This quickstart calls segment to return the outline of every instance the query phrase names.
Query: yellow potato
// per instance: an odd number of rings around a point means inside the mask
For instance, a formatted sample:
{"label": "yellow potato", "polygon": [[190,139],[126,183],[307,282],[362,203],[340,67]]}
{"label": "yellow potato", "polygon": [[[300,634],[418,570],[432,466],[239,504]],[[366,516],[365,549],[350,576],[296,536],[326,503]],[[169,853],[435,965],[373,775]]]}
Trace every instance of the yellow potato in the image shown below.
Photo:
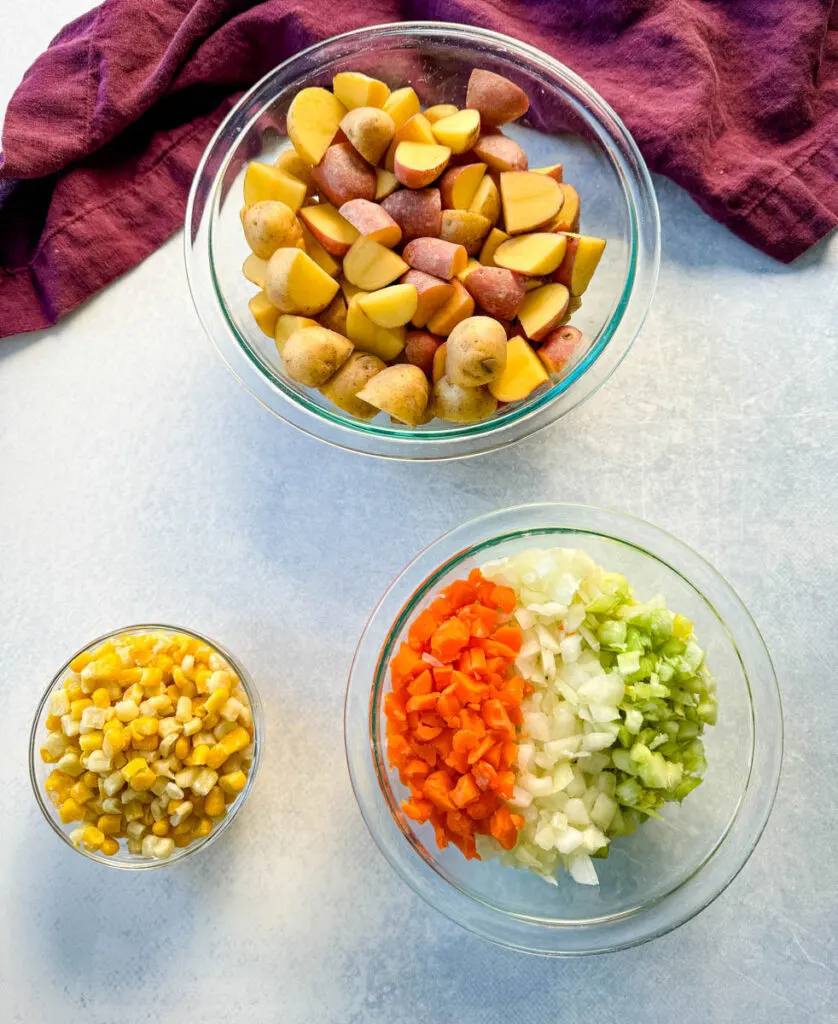
{"label": "yellow potato", "polygon": [[382,360],[373,354],[364,352],[354,352],[338,371],[318,390],[339,408],[361,419],[367,420],[377,415],[379,410],[358,398],[357,393],[367,384],[369,380],[384,369],[386,365]]}
{"label": "yellow potato", "polygon": [[492,226],[496,223],[500,215],[501,205],[500,195],[497,186],[491,177],[486,176],[480,183],[471,202],[468,207],[469,211],[486,217]]}
{"label": "yellow potato", "polygon": [[480,115],[477,110],[463,110],[437,121],[432,126],[433,135],[438,143],[451,149],[452,153],[459,154],[467,152],[477,140],[480,133]]}
{"label": "yellow potato", "polygon": [[412,116],[397,130],[387,151],[384,166],[389,171],[394,171],[395,153],[399,144],[404,141],[414,142],[431,145],[436,144],[431,125],[420,112]]}
{"label": "yellow potato", "polygon": [[400,142],[395,152],[394,172],[399,182],[409,188],[419,189],[428,186],[443,172],[449,161],[451,153],[449,147],[413,142]]}
{"label": "yellow potato", "polygon": [[553,275],[554,281],[564,284],[569,290],[572,296],[580,296],[585,292],[598,265],[606,245],[605,240],[588,236],[569,233],[563,236],[567,240],[566,250],[563,259]]}
{"label": "yellow potato", "polygon": [[242,214],[242,224],[246,240],[254,253],[261,258],[268,259],[279,247],[293,247],[302,248],[304,243],[301,227],[293,210],[284,203],[276,200],[263,200],[245,208]]}
{"label": "yellow potato", "polygon": [[340,215],[351,224],[359,233],[388,248],[398,245],[402,238],[402,232],[400,227],[388,212],[379,204],[362,199],[355,199],[344,204],[339,211]]}
{"label": "yellow potato", "polygon": [[385,102],[383,108],[392,118],[397,130],[411,117],[420,112],[420,103],[417,95],[412,87],[403,87],[391,93]]}
{"label": "yellow potato", "polygon": [[360,305],[360,300],[366,293],[358,291],[348,300],[347,319],[347,335],[358,350],[371,352],[386,362],[391,362],[402,353],[405,343],[405,327],[389,328],[380,327],[367,317]]}
{"label": "yellow potato", "polygon": [[467,88],[466,106],[478,110],[485,125],[498,126],[521,117],[529,109],[529,101],[526,92],[505,77],[486,70],[476,68],[471,72]]}
{"label": "yellow potato", "polygon": [[430,391],[428,381],[422,370],[410,364],[402,364],[387,367],[370,379],[363,389],[357,393],[357,397],[398,420],[413,427],[425,421]]}
{"label": "yellow potato", "polygon": [[252,253],[245,260],[242,267],[243,276],[261,289],[265,289],[268,262]]}
{"label": "yellow potato", "polygon": [[274,332],[274,337],[277,350],[282,356],[285,343],[289,337],[297,331],[305,328],[318,326],[318,322],[310,318],[286,314],[283,314],[278,317]]}
{"label": "yellow potato", "polygon": [[407,264],[393,251],[361,234],[354,242],[344,258],[343,271],[347,279],[359,288],[370,292],[386,286],[395,280],[409,269]]}
{"label": "yellow potato", "polygon": [[268,298],[281,312],[309,316],[315,315],[327,307],[338,291],[338,283],[323,270],[313,259],[300,249],[292,248],[281,248],[276,251],[268,262],[264,289]]}
{"label": "yellow potato", "polygon": [[563,182],[558,185],[564,198],[559,211],[549,226],[549,230],[564,232],[579,232],[581,202],[579,194],[572,185]]}
{"label": "yellow potato", "polygon": [[535,341],[541,340],[561,323],[567,311],[570,297],[568,289],[563,284],[553,283],[537,288],[527,294],[518,312],[518,319],[528,338]]}
{"label": "yellow potato", "polygon": [[393,119],[385,111],[372,107],[358,107],[348,112],[341,121],[340,128],[360,155],[371,164],[376,165],[386,152],[395,134]]}
{"label": "yellow potato", "polygon": [[288,148],[281,153],[273,163],[276,167],[305,184],[308,195],[314,191],[314,184],[311,174],[311,166],[292,148]]}
{"label": "yellow potato", "polygon": [[457,423],[468,423],[479,422],[489,418],[495,413],[498,403],[487,387],[463,387],[452,383],[445,375],[434,383],[429,406],[430,415],[445,421]]}
{"label": "yellow potato", "polygon": [[333,277],[337,277],[341,270],[341,265],[321,244],[304,223],[300,223],[306,252],[326,273]]}
{"label": "yellow potato", "polygon": [[393,328],[405,325],[413,318],[418,306],[418,292],[412,284],[402,283],[379,289],[359,298],[359,304],[365,313],[376,325],[386,328]]}
{"label": "yellow potato", "polygon": [[512,235],[534,230],[551,221],[559,211],[563,202],[563,196],[559,184],[548,176],[528,171],[507,171],[500,174],[500,189],[504,216],[505,230]]}
{"label": "yellow potato", "polygon": [[291,103],[287,115],[287,132],[296,151],[308,164],[315,165],[319,163],[337,132],[341,121],[347,112],[345,107],[336,96],[327,90],[319,87],[308,87],[297,93]]}
{"label": "yellow potato", "polygon": [[439,187],[443,207],[447,209],[457,209],[468,210],[484,177],[487,168],[485,164],[478,162],[470,164],[449,168],[442,176]]}
{"label": "yellow potato", "polygon": [[452,104],[437,104],[426,109],[423,113],[426,119],[432,124],[444,118],[457,113],[459,108]]}
{"label": "yellow potato", "polygon": [[493,254],[495,264],[518,273],[533,276],[550,274],[558,268],[562,262],[567,244],[565,236],[548,232],[540,232],[518,236],[502,243]]}
{"label": "yellow potato", "polygon": [[335,207],[328,203],[319,204],[302,208],[299,214],[301,220],[327,252],[336,257],[343,257],[357,238],[359,233],[338,211]]}
{"label": "yellow potato", "polygon": [[440,235],[442,239],[464,247],[469,255],[474,256],[479,252],[485,239],[492,227],[490,220],[480,214],[464,210],[444,210],[441,216]]}
{"label": "yellow potato", "polygon": [[273,339],[279,312],[269,301],[264,293],[260,291],[248,301],[249,309],[261,331]]}
{"label": "yellow potato", "polygon": [[382,108],[390,95],[390,89],[386,84],[359,72],[341,72],[334,76],[332,84],[334,94],[348,111],[360,107],[369,107]]}
{"label": "yellow potato", "polygon": [[353,345],[348,339],[325,328],[316,325],[295,331],[286,341],[283,348],[282,357],[286,371],[291,378],[307,386],[318,387],[326,383],[333,375],[349,358],[353,351]]}
{"label": "yellow potato", "polygon": [[399,187],[399,183],[394,173],[382,168],[376,168],[376,175],[377,179],[375,196],[374,197],[375,201],[379,202],[394,192]]}
{"label": "yellow potato", "polygon": [[488,386],[489,391],[499,401],[508,403],[523,400],[537,388],[549,381],[549,376],[534,350],[521,336],[514,336],[507,342],[507,360],[503,371]]}
{"label": "yellow potato", "polygon": [[466,265],[456,276],[457,280],[464,284],[471,274],[482,267],[481,263],[473,257],[469,257]]}
{"label": "yellow potato", "polygon": [[487,237],[479,254],[479,259],[482,264],[487,267],[494,267],[498,265],[494,261],[494,255],[501,244],[502,244],[510,237],[507,233],[497,228],[493,228]]}
{"label": "yellow potato", "polygon": [[506,364],[507,342],[505,329],[497,320],[486,316],[472,316],[458,323],[450,333],[447,340],[445,375],[451,383],[463,387],[479,387],[495,379],[503,370]]}
{"label": "yellow potato", "polygon": [[449,299],[435,312],[426,325],[428,330],[432,333],[442,337],[448,336],[456,325],[473,314],[475,306],[474,300],[460,281],[455,279],[450,282],[454,290]]}
{"label": "yellow potato", "polygon": [[347,335],[347,304],[342,294],[339,292],[318,318],[320,325],[339,334]]}
{"label": "yellow potato", "polygon": [[280,201],[296,212],[303,204],[306,194],[306,184],[276,166],[255,161],[251,161],[245,173],[243,186],[244,200],[246,206],[269,200]]}

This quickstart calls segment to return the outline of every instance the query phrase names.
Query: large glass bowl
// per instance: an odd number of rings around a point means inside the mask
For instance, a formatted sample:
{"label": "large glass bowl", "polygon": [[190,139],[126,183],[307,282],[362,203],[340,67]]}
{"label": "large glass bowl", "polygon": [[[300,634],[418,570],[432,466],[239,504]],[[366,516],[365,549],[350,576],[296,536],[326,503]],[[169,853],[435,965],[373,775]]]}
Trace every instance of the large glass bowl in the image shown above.
{"label": "large glass bowl", "polygon": [[[109,867],[132,870],[159,868],[177,863],[211,845],[232,823],[252,791],[261,759],[264,729],[264,719],[261,703],[254,683],[239,661],[219,643],[203,634],[178,626],[159,624],[139,624],[115,630],[92,640],[70,656],[52,678],[41,699],[35,714],[30,734],[29,755],[30,779],[38,805],[54,831],[75,852]],[[62,823],[56,807],[49,800],[44,785],[47,777],[55,766],[42,761],[38,751],[49,733],[46,726],[51,697],[71,672],[70,665],[79,655],[93,651],[102,644],[124,635],[141,635],[147,633],[160,633],[185,635],[209,646],[227,661],[237,676],[247,696],[253,718],[254,753],[246,784],[234,801],[229,804],[225,815],[206,837],[174,850],[169,858],[161,859],[131,854],[127,850],[124,839],[120,839],[120,850],[111,857],[73,844],[70,834],[80,822]]]}
{"label": "large glass bowl", "polygon": [[[371,834],[391,865],[418,894],[454,921],[495,943],[531,952],[558,956],[605,952],[641,943],[675,928],[702,910],[725,889],[747,861],[767,822],[779,781],[783,735],[780,699],[770,657],[750,615],[726,581],[689,547],[647,522],[616,512],[577,505],[537,504],[498,511],[461,526],[436,541],[409,564],[384,595],[361,637],[351,670],[345,707],[345,737],[348,763],[355,794]],[[399,810],[405,791],[386,761],[382,701],[390,686],[388,664],[413,619],[449,581],[465,576],[471,568],[524,548],[557,546],[583,548],[600,564],[625,575],[641,600],[662,592],[670,608],[690,618],[718,683],[719,723],[704,733],[708,766],[703,783],[680,804],[667,804],[660,821],[650,819],[633,834],[613,841],[608,859],[596,861],[600,886],[579,885],[563,874],[554,888],[532,874],[488,862],[466,861],[455,847],[439,852],[430,825],[417,826]]]}
{"label": "large glass bowl", "polygon": [[[373,455],[417,459],[443,459],[473,455],[513,443],[556,420],[592,394],[609,378],[629,349],[647,314],[656,282],[659,259],[659,219],[652,182],[642,158],[622,122],[598,94],[569,69],[533,47],[489,31],[457,25],[426,22],[385,25],[351,32],[306,49],[268,74],[237,104],[213,137],[196,172],[187,209],[185,239],[186,263],[190,289],[201,321],[227,365],[250,392],[277,415],[306,432],[338,446]],[[393,424],[383,414],[366,423],[339,410],[316,391],[288,378],[273,342],[258,329],[247,306],[256,289],[240,272],[248,251],[239,220],[244,170],[250,160],[272,161],[289,145],[284,120],[291,100],[302,87],[328,85],[336,72],[353,69],[381,78],[392,86],[413,84],[424,104],[464,101],[468,76],[475,66],[509,76],[527,90],[532,106],[524,122],[503,129],[526,148],[532,167],[562,162],[567,180],[578,185],[582,199],[582,230],[608,240],[605,256],[573,322],[587,339],[560,381],[523,402],[502,409],[492,420],[466,426],[436,422],[417,428]]]}

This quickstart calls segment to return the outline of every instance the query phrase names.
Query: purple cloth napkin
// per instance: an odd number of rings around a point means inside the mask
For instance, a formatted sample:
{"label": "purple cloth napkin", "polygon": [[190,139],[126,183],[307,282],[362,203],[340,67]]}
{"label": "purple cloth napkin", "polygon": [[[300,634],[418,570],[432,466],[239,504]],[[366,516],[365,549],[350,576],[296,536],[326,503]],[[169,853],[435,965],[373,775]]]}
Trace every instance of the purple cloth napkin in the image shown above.
{"label": "purple cloth napkin", "polygon": [[313,42],[356,27],[408,18],[444,20],[490,28],[527,41],[569,65],[601,92],[627,122],[651,168],[676,180],[710,214],[748,242],[782,261],[793,260],[838,224],[838,4],[833,0],[503,0],[368,0],[363,4],[313,0],[109,0],[66,27],[27,73],[6,111],[0,169],[0,337],[47,326],[152,252],[181,225],[192,174],[210,136],[238,94],[281,61]]}

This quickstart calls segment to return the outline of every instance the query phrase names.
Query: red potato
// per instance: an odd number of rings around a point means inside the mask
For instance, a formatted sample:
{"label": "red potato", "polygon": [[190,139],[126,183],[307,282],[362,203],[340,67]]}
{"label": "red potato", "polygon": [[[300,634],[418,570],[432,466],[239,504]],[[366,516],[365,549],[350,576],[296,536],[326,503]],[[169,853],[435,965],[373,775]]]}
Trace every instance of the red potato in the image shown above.
{"label": "red potato", "polygon": [[465,210],[469,208],[486,171],[486,165],[478,162],[450,168],[443,175],[440,181],[440,191],[443,208],[448,209],[460,209]]}
{"label": "red potato", "polygon": [[523,282],[519,276],[511,271],[502,268],[480,267],[467,276],[465,286],[476,302],[487,314],[500,320],[511,321],[516,317],[526,295],[526,290]]}
{"label": "red potato", "polygon": [[408,243],[418,238],[438,237],[440,232],[441,216],[441,198],[439,189],[410,190],[406,189],[389,194],[380,205],[393,219],[401,229],[404,243]]}
{"label": "red potato", "polygon": [[410,267],[435,277],[449,281],[467,267],[468,255],[464,246],[437,238],[419,238],[412,241],[403,249],[403,257]]}
{"label": "red potato", "polygon": [[579,347],[583,339],[582,333],[575,327],[568,325],[556,329],[548,334],[538,351],[539,358],[549,373],[561,373]]}
{"label": "red potato", "polygon": [[482,69],[473,69],[467,86],[466,107],[478,110],[484,124],[494,126],[502,125],[523,116],[529,110],[529,101],[525,92],[507,78]]}
{"label": "red potato", "polygon": [[321,203],[301,209],[299,215],[304,224],[328,254],[342,258],[356,239],[359,233],[334,207],[327,203]]}
{"label": "red potato", "polygon": [[399,226],[389,213],[378,204],[364,199],[354,199],[342,205],[338,213],[347,221],[362,235],[366,236],[390,249],[399,244],[402,238],[402,232]]}
{"label": "red potato", "polygon": [[433,370],[434,356],[442,343],[442,339],[425,330],[409,331],[405,342],[405,348],[403,354],[407,362],[420,368],[430,380]]}
{"label": "red potato", "polygon": [[340,124],[340,128],[347,138],[364,160],[373,165],[378,164],[386,152],[395,134],[395,128],[392,118],[385,111],[372,107],[359,107],[349,111],[343,118]]}
{"label": "red potato", "polygon": [[543,174],[553,178],[558,183],[563,183],[563,166],[561,163],[538,168],[532,168],[533,172]]}
{"label": "red potato", "polygon": [[418,302],[416,311],[413,316],[412,321],[413,325],[419,328],[424,327],[437,310],[450,298],[453,292],[453,286],[447,282],[420,271],[411,269],[400,278],[401,283],[412,284],[417,292]]}
{"label": "red potato", "polygon": [[450,147],[440,145],[406,141],[400,142],[395,152],[394,165],[394,172],[399,182],[409,188],[421,189],[431,184],[445,169],[451,156]]}
{"label": "red potato", "polygon": [[563,201],[559,211],[548,229],[557,232],[578,232],[580,224],[580,217],[581,203],[578,191],[572,185],[563,182],[559,183],[563,198]]}
{"label": "red potato", "polygon": [[330,146],[319,163],[312,169],[312,176],[318,188],[334,206],[339,207],[353,199],[362,198],[372,201],[375,197],[377,181],[375,170],[367,164],[349,142]]}
{"label": "red potato", "polygon": [[586,290],[603,254],[606,244],[605,240],[588,236],[568,233],[564,258],[553,274],[553,280],[568,287],[572,296],[581,296]]}
{"label": "red potato", "polygon": [[472,150],[473,155],[485,163],[493,170],[501,172],[508,171],[526,171],[528,167],[528,158],[523,149],[514,141],[500,134],[482,135],[475,144]]}

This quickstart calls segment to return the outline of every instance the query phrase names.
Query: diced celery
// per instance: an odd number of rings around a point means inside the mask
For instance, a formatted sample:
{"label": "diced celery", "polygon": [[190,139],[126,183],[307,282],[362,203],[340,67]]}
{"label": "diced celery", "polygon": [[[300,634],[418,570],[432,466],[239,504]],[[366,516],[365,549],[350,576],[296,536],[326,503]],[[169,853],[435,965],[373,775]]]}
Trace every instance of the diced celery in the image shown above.
{"label": "diced celery", "polygon": [[642,797],[643,791],[638,781],[634,778],[627,778],[617,786],[615,793],[617,799],[620,803],[631,807],[635,806]]}
{"label": "diced celery", "polygon": [[608,647],[621,647],[625,644],[627,632],[627,627],[625,622],[614,619],[607,619],[601,623],[597,632],[598,638],[602,645]]}
{"label": "diced celery", "polygon": [[619,671],[625,675],[630,675],[638,671],[640,666],[640,653],[635,649],[621,653],[617,655],[617,663]]}
{"label": "diced celery", "polygon": [[676,658],[682,656],[686,650],[686,644],[681,640],[676,637],[672,637],[663,644],[659,652],[663,657],[670,658]]}
{"label": "diced celery", "polygon": [[650,627],[649,631],[653,647],[657,648],[673,636],[673,617],[672,613],[665,609],[658,609],[651,614],[650,621]]}
{"label": "diced celery", "polygon": [[633,651],[642,652],[648,645],[644,642],[644,638],[640,631],[632,625],[627,627],[625,643],[627,651]]}

